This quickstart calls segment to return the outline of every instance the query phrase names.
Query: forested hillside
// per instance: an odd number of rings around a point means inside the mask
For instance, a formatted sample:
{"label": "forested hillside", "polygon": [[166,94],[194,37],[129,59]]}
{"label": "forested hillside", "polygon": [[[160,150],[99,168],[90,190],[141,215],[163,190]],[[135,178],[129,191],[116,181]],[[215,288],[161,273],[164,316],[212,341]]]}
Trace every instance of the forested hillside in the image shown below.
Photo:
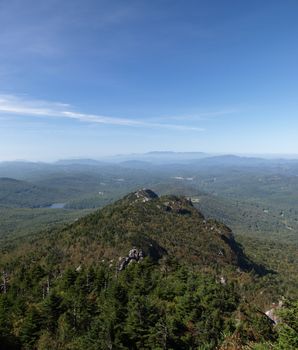
{"label": "forested hillside", "polygon": [[[246,257],[241,246],[236,242],[229,228],[213,220],[206,220],[185,197],[167,196],[159,197],[151,190],[140,190],[63,228],[52,229],[31,237],[15,246],[2,249],[1,262],[3,273],[0,301],[0,323],[1,345],[3,349],[207,349],[231,349],[258,348],[295,349],[297,342],[297,323],[294,314],[297,309],[297,304],[287,301],[281,312],[280,325],[276,329],[272,320],[265,315],[265,308],[270,305],[268,298],[274,298],[268,285],[268,293],[264,287],[274,272]],[[264,297],[258,298],[261,291]]]}

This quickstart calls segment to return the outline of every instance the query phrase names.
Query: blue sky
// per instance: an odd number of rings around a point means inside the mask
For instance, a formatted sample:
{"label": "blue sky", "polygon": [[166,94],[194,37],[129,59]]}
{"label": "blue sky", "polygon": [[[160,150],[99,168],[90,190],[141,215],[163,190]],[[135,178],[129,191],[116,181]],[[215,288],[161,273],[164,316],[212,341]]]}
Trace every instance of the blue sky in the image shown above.
{"label": "blue sky", "polygon": [[202,0],[111,0],[107,1],[95,0],[0,0],[0,160],[24,159],[35,160],[52,160],[70,157],[99,157],[112,154],[161,150],[256,154],[261,153],[298,154],[298,2],[294,0],[274,1]]}

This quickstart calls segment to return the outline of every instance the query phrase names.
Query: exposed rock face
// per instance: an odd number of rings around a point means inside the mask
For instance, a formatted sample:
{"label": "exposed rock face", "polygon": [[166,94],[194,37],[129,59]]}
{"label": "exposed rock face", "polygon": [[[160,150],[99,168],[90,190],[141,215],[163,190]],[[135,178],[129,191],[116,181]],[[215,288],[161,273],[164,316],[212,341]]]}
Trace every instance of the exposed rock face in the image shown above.
{"label": "exposed rock face", "polygon": [[226,285],[226,278],[223,276],[220,277],[220,282],[222,285]]}
{"label": "exposed rock face", "polygon": [[146,202],[152,199],[158,198],[158,195],[151,190],[149,189],[144,188],[135,192],[134,195],[143,202]]}
{"label": "exposed rock face", "polygon": [[273,303],[272,308],[265,312],[266,315],[276,324],[280,322],[280,318],[278,316],[278,310],[282,308],[283,304],[283,302],[281,299],[278,304]]}
{"label": "exposed rock face", "polygon": [[143,259],[144,258],[144,254],[142,250],[140,249],[135,248],[131,249],[126,257],[122,259],[118,268],[118,271],[121,271],[125,269],[129,264],[133,262],[137,262]]}

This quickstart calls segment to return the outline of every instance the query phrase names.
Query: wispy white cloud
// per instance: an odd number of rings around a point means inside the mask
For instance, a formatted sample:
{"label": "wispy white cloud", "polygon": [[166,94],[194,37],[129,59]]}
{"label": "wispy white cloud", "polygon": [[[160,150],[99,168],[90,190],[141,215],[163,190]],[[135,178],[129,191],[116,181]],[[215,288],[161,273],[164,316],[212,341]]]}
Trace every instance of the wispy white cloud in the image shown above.
{"label": "wispy white cloud", "polygon": [[20,96],[10,95],[0,95],[0,114],[8,114],[32,117],[49,117],[60,118],[77,120],[82,122],[100,124],[131,127],[156,128],[163,128],[176,130],[203,131],[203,128],[191,125],[174,124],[151,122],[144,120],[121,118],[95,114],[82,113],[74,111],[70,104],[56,103],[40,100],[34,100],[29,98],[25,95]]}
{"label": "wispy white cloud", "polygon": [[228,108],[226,109],[219,109],[214,111],[206,112],[200,112],[200,111],[194,114],[171,115],[155,118],[149,120],[153,121],[157,119],[160,121],[177,121],[192,122],[207,121],[212,120],[217,118],[235,114],[240,112],[238,109],[234,108]]}

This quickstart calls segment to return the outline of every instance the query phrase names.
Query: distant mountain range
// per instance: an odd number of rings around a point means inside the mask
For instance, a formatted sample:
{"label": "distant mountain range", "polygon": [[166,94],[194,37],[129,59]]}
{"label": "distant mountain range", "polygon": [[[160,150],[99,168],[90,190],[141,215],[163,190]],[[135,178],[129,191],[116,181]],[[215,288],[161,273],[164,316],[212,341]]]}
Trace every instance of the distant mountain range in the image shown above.
{"label": "distant mountain range", "polygon": [[225,155],[214,154],[210,154],[202,152],[170,152],[156,151],[154,152],[117,155],[98,159],[82,158],[62,159],[52,163],[42,162],[18,161],[10,161],[0,162],[0,177],[1,175],[1,170],[8,169],[16,171],[19,169],[35,171],[42,170],[49,170],[55,167],[81,166],[92,167],[107,167],[113,164],[136,167],[142,167],[147,165],[192,164],[199,163],[203,165],[251,165],[256,166],[264,164],[298,164],[298,157],[283,156],[270,157],[265,155],[263,156],[245,156],[229,154]]}

